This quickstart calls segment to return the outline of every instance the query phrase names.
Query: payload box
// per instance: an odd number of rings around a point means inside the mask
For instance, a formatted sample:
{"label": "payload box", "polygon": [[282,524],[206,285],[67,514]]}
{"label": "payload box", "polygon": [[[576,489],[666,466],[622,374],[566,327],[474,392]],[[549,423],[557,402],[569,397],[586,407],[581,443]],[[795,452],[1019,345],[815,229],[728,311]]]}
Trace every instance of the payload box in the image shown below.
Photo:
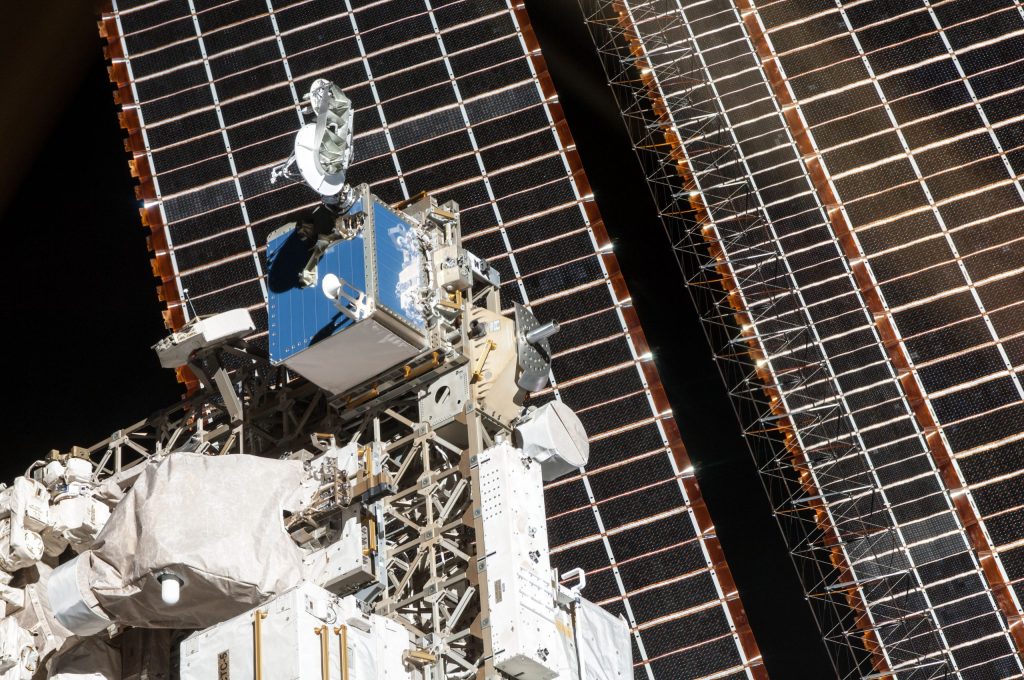
{"label": "payload box", "polygon": [[293,223],[274,231],[268,239],[268,266],[269,348],[273,364],[283,364],[331,393],[341,393],[411,359],[423,351],[426,345],[422,295],[428,271],[414,220],[382,202],[364,185],[357,189],[357,200],[345,215],[336,217],[334,231],[323,229],[320,233]]}

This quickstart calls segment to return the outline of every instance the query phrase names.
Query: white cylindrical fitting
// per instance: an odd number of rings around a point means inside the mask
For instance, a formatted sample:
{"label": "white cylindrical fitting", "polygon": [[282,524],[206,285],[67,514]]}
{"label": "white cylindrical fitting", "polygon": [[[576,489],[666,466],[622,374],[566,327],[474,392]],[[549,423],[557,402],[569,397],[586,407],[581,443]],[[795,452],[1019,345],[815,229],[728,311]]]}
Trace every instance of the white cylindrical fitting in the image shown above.
{"label": "white cylindrical fitting", "polygon": [[180,589],[183,582],[179,577],[171,573],[166,572],[159,575],[157,579],[161,586],[161,598],[164,603],[168,605],[174,605],[180,600]]}

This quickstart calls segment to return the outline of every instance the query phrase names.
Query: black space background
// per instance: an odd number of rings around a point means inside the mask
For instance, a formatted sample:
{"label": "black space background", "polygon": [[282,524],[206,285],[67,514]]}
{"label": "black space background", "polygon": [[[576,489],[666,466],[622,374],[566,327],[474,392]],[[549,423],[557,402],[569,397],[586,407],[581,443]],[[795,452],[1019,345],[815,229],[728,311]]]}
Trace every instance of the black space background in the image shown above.
{"label": "black space background", "polygon": [[[16,9],[15,23],[23,28],[1,51],[0,85],[5,93],[0,132],[7,141],[0,183],[3,240],[0,249],[4,374],[2,477],[6,481],[50,449],[90,444],[180,398],[173,372],[161,370],[150,348],[164,333],[146,246],[101,49],[86,3],[46,0]],[[648,338],[770,674],[775,678],[825,678],[834,676],[714,364],[600,66],[575,0],[532,0],[526,3],[595,193]]]}

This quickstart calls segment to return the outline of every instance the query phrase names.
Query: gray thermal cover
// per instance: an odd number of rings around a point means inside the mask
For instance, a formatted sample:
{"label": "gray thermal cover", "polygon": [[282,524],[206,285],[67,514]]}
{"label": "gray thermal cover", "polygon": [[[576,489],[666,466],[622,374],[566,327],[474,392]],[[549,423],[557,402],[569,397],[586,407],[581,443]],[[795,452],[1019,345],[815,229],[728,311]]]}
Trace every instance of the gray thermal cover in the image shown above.
{"label": "gray thermal cover", "polygon": [[[87,586],[104,612],[116,623],[141,627],[207,627],[243,612],[270,597],[296,585],[302,579],[302,552],[285,531],[282,516],[282,503],[302,482],[302,466],[300,462],[265,459],[247,455],[207,456],[190,453],[176,453],[148,466],[112,513],[93,550],[82,553],[78,567],[78,584]],[[183,581],[178,602],[170,606],[162,601],[158,576],[169,572]]]}

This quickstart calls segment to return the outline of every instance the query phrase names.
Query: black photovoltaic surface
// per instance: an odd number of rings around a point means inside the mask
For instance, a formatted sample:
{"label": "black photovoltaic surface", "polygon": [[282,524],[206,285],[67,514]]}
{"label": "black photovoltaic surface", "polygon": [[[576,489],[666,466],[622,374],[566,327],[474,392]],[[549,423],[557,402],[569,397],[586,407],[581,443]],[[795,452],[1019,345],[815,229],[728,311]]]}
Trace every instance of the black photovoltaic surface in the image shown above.
{"label": "black photovoltaic surface", "polygon": [[610,255],[599,253],[592,199],[557,126],[561,121],[556,102],[547,99],[520,25],[522,10],[500,0],[156,0],[120,0],[112,7],[114,74],[123,73],[126,121],[140,167],[158,262],[173,313],[187,318],[188,311],[175,301],[186,290],[199,315],[246,305],[253,313],[262,342],[266,332],[265,239],[295,211],[314,205],[317,197],[302,184],[269,183],[270,167],[287,157],[301,121],[297,105],[315,77],[331,78],[351,97],[356,113],[355,159],[349,178],[370,184],[385,201],[398,201],[424,190],[460,203],[466,246],[502,271],[502,303],[527,302],[542,319],[558,318],[564,330],[554,338],[556,384],[541,399],[559,397],[577,410],[593,439],[589,472],[554,484],[546,493],[555,563],[563,570],[582,565],[588,572],[587,597],[623,614],[633,627],[637,678],[744,677],[761,662],[744,654],[732,615],[739,607],[731,580],[721,581],[711,563],[721,557],[708,524],[695,515],[688,501],[696,490],[691,469],[680,469],[672,453],[675,425],[651,389],[656,375],[628,322],[631,318],[609,276]]}
{"label": "black photovoltaic surface", "polygon": [[[670,63],[652,46],[669,44],[694,54],[702,82],[690,94],[695,112],[715,111],[725,125],[708,131],[699,120],[673,119],[699,190],[718,237],[746,309],[757,310],[757,338],[767,354],[763,362],[789,413],[826,403],[834,415],[811,419],[791,416],[814,482],[843,542],[841,548],[889,665],[904,671],[899,677],[1017,678],[1024,671],[1007,623],[1020,626],[1020,597],[1024,595],[1024,395],[1019,373],[1024,366],[1024,190],[1020,179],[1024,169],[1024,7],[1010,0],[869,0],[861,2],[674,0],[654,19],[644,3],[624,2],[629,17],[619,21],[644,50],[655,88],[677,86]],[[993,546],[1018,597],[1000,609],[979,562],[990,558],[968,531],[947,484],[926,439],[937,435],[951,452],[983,527],[981,537]],[[734,177],[750,186],[765,229],[744,233],[715,199],[735,186]],[[879,316],[890,316],[927,404],[913,403],[875,323]],[[884,308],[871,307],[856,267],[827,210],[837,207],[852,229]],[[854,444],[860,455],[834,461],[806,446],[833,436]],[[808,139],[839,205],[828,206],[799,145]],[[705,171],[701,158],[711,144],[734,150],[728,161]],[[821,380],[793,385],[785,376],[801,366],[822,366]],[[811,329],[812,342],[789,348],[783,335],[796,324]],[[849,517],[869,517],[871,526],[895,527],[864,538],[863,529],[843,522]],[[918,409],[929,411],[939,427],[939,435],[925,430]],[[782,93],[798,107],[799,122],[785,119]],[[773,82],[761,60],[775,59],[782,73]],[[879,555],[890,555],[886,571],[879,570]],[[900,621],[887,609],[900,601]],[[766,252],[775,253],[768,264],[756,262]]]}
{"label": "black photovoltaic surface", "polygon": [[[1022,454],[1024,395],[1019,374],[1024,362],[1021,306],[1024,301],[1024,190],[1019,179],[1024,169],[1024,129],[1021,61],[1024,57],[1024,14],[1019,3],[956,0],[944,2],[837,3],[825,13],[805,2],[765,4],[761,17],[868,261],[935,415],[997,551],[1011,550],[1024,540],[1024,462]],[[979,619],[972,624],[969,638],[979,638],[997,629]],[[1023,572],[1003,564],[1020,597]]]}

